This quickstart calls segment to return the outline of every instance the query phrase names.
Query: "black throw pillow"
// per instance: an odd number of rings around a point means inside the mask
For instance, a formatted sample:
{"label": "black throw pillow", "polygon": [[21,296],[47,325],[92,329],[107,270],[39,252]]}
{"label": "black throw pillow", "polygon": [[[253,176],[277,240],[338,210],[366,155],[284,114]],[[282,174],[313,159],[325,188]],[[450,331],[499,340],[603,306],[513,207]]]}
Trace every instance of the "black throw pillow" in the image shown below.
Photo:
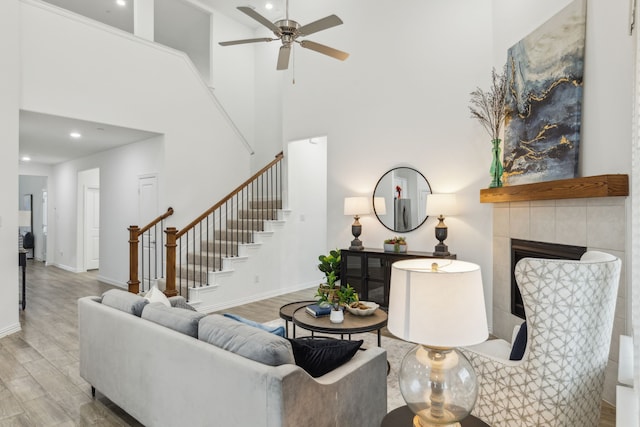
{"label": "black throw pillow", "polygon": [[512,345],[512,348],[509,359],[512,360],[521,360],[524,354],[527,342],[527,325],[525,320],[522,324]]}
{"label": "black throw pillow", "polygon": [[362,345],[363,340],[354,341],[346,340],[340,340],[327,337],[304,337],[290,340],[296,364],[302,368],[314,378],[321,376],[340,366],[350,360]]}

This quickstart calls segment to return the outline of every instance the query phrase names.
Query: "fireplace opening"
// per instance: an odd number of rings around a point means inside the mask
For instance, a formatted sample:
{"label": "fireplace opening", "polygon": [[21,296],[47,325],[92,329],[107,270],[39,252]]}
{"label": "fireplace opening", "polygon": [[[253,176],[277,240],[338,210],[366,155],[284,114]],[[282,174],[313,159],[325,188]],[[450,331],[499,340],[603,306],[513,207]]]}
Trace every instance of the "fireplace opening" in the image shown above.
{"label": "fireplace opening", "polygon": [[514,273],[516,263],[521,259],[526,257],[556,259],[563,259],[578,260],[586,251],[587,247],[523,240],[515,239],[511,239],[511,314],[526,320],[524,306],[521,294],[518,288]]}

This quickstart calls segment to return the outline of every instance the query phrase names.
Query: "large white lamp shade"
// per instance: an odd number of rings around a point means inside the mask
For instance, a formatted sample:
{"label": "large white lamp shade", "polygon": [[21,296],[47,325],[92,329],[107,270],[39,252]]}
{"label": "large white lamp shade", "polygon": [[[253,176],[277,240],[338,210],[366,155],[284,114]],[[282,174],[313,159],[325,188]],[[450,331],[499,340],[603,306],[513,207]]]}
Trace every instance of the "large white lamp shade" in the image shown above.
{"label": "large white lamp shade", "polygon": [[[477,344],[487,340],[488,331],[480,266],[475,264],[458,260],[440,259],[413,259],[396,262],[392,265],[390,289],[388,328],[394,335],[407,341],[437,347],[457,347]],[[437,264],[438,271],[432,271],[432,263]]]}

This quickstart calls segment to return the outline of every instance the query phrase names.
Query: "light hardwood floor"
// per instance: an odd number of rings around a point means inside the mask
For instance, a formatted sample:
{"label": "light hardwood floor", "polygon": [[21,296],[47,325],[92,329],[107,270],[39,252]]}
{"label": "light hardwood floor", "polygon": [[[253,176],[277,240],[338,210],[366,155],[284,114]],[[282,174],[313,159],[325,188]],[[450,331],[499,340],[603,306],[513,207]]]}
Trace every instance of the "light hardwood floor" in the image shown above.
{"label": "light hardwood floor", "polygon": [[[19,313],[22,331],[0,339],[0,426],[141,426],[138,422],[123,411],[98,391],[96,398],[92,399],[89,385],[78,374],[77,310],[76,301],[80,296],[99,295],[113,286],[98,282],[96,273],[70,273],[55,267],[46,267],[40,262],[29,261],[27,269],[27,297],[26,311]],[[263,323],[277,318],[279,307],[286,303],[310,298],[309,291],[288,294],[226,310]],[[613,427],[615,423],[615,408],[603,403],[600,427]]]}

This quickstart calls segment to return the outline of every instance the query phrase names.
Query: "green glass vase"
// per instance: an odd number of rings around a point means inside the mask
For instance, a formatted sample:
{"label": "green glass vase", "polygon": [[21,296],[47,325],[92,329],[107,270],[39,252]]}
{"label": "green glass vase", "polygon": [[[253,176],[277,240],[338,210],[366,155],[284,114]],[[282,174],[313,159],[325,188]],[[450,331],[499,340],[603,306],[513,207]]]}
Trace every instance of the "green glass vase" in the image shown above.
{"label": "green glass vase", "polygon": [[489,188],[493,188],[502,187],[502,180],[501,180],[504,169],[503,168],[501,157],[500,139],[493,139],[492,142],[492,161],[490,169],[490,174],[492,178]]}

